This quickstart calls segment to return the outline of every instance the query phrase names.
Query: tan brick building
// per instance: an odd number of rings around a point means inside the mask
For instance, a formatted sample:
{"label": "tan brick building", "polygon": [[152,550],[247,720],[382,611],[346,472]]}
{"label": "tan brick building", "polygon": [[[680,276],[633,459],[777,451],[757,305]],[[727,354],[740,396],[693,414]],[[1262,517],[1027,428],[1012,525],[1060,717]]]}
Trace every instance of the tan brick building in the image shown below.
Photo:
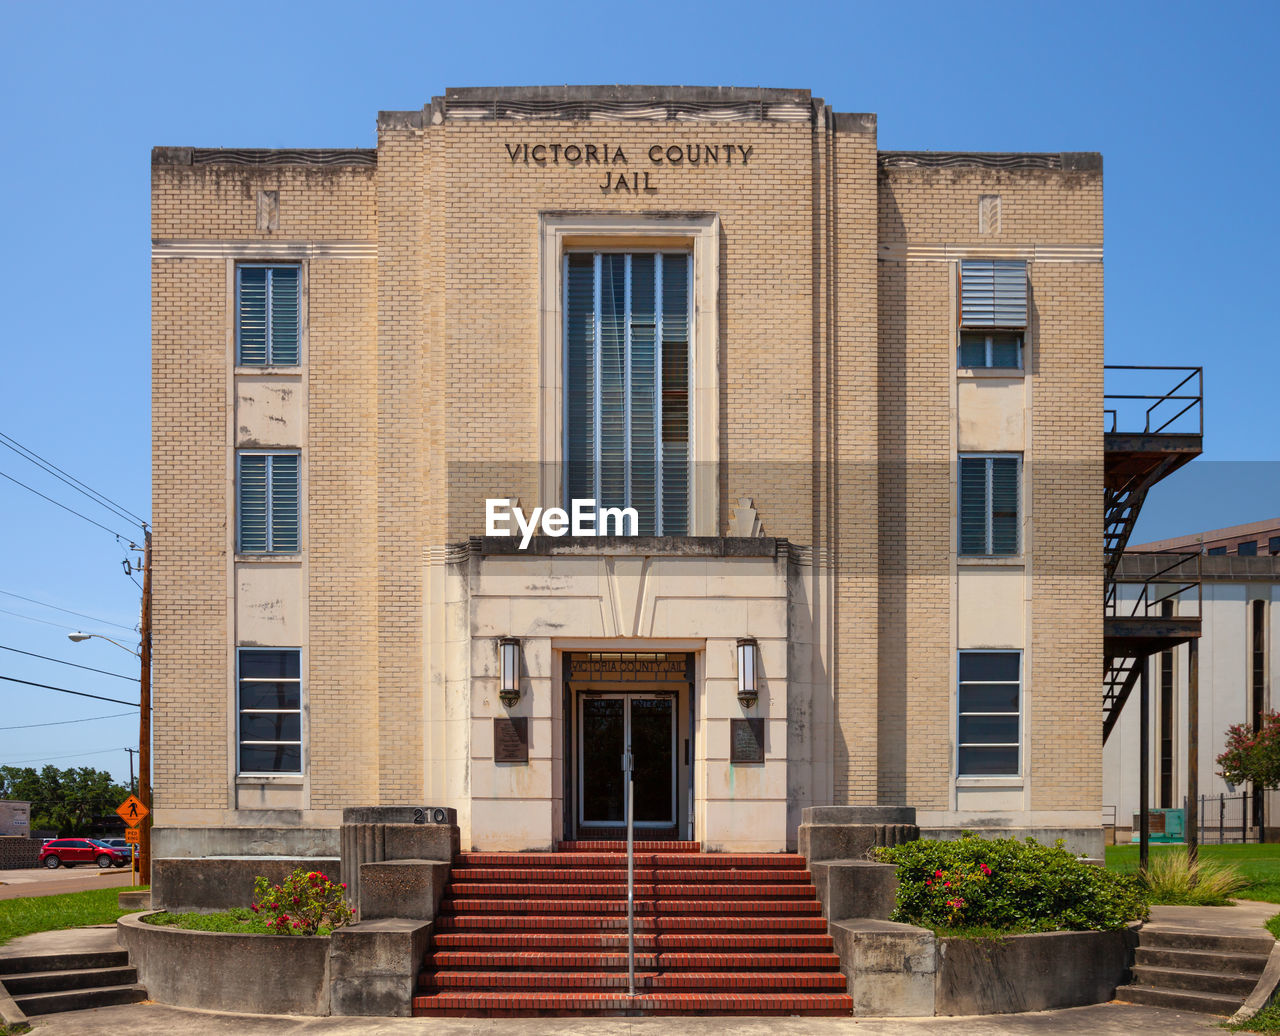
{"label": "tan brick building", "polygon": [[[1102,636],[1102,174],[1097,154],[881,153],[873,115],[837,113],[804,90],[615,88],[453,89],[420,111],[380,113],[376,150],[277,151],[158,148],[153,153],[156,856],[332,851],[343,806],[383,804],[457,807],[464,848],[547,848],[564,839],[616,835],[622,810],[619,758],[629,738],[636,758],[636,820],[656,837],[695,838],[711,849],[794,847],[801,807],[827,804],[914,805],[922,828],[1064,832],[1079,849],[1100,847],[1101,737],[1097,715]],[[498,534],[504,507],[551,508],[582,500],[636,511],[636,536],[558,535],[555,517],[528,543]],[[511,641],[519,679],[504,689],[502,640]]]}

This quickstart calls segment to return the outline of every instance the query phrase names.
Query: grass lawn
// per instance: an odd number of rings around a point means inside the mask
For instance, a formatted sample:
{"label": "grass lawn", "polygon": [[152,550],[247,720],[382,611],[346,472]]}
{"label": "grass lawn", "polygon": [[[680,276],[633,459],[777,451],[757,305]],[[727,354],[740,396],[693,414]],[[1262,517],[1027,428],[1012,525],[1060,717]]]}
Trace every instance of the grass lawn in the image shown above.
{"label": "grass lawn", "polygon": [[132,910],[121,909],[118,905],[118,894],[122,889],[113,887],[67,894],[0,900],[0,946],[16,937],[39,932],[110,923]]}
{"label": "grass lawn", "polygon": [[[1252,883],[1238,895],[1242,898],[1280,904],[1280,844],[1245,844],[1241,845],[1217,845],[1201,846],[1199,851],[1201,859],[1221,863],[1229,863],[1238,867]],[[1124,872],[1135,872],[1138,867],[1139,848],[1137,844],[1106,847],[1106,865],[1108,869]],[[1153,858],[1159,854],[1186,847],[1152,844],[1151,851]]]}

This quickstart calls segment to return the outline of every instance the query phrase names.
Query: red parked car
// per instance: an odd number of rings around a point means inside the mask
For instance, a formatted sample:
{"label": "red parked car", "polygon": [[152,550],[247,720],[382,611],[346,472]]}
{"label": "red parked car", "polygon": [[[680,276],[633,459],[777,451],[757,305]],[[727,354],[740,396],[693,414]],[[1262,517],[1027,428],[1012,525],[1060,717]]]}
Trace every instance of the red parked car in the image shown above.
{"label": "red parked car", "polygon": [[99,868],[106,869],[113,866],[122,867],[128,862],[128,857],[111,847],[87,838],[59,838],[51,841],[44,845],[39,856],[40,863],[51,870],[63,865],[71,867],[78,863],[96,863]]}

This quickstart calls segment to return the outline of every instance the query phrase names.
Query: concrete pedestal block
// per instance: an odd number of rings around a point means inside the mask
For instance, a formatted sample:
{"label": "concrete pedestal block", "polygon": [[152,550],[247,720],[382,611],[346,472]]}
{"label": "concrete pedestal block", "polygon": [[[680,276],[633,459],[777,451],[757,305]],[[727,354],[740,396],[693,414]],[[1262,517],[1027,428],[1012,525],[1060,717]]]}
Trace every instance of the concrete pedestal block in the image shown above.
{"label": "concrete pedestal block", "polygon": [[824,917],[832,922],[850,918],[888,920],[895,907],[898,882],[895,865],[865,860],[833,860],[809,863],[809,869],[813,875],[818,897],[822,904]]}
{"label": "concrete pedestal block", "polygon": [[884,846],[893,846],[920,838],[919,828],[912,824],[885,824],[801,823],[798,835],[798,851],[809,861],[865,859],[872,848]]}
{"label": "concrete pedestal block", "polygon": [[121,909],[132,912],[149,910],[150,906],[151,894],[148,890],[125,889],[118,893],[118,904]]}
{"label": "concrete pedestal block", "polygon": [[817,825],[914,825],[916,821],[916,811],[914,807],[906,806],[813,806],[803,808],[801,812],[801,823]]}
{"label": "concrete pedestal block", "polygon": [[360,867],[359,917],[361,921],[396,918],[420,921],[433,921],[448,882],[451,865],[442,861],[411,859],[363,863]]}
{"label": "concrete pedestal block", "polygon": [[332,933],[330,955],[330,1001],[332,1014],[354,1016],[409,1017],[412,1012],[412,999],[419,971],[431,945],[432,927],[430,922],[402,919],[378,919],[359,923],[338,929]]}
{"label": "concrete pedestal block", "polygon": [[854,1016],[933,1016],[935,1012],[935,986],[938,958],[935,935],[930,930],[882,920],[855,919],[833,922],[829,926],[847,983],[847,991],[854,998]]}
{"label": "concrete pedestal block", "polygon": [[[394,807],[351,807],[344,809],[340,835],[341,857],[348,887],[347,900],[354,907],[360,903],[360,866],[365,863],[402,859],[432,860],[451,862],[460,850],[460,837],[454,808]],[[438,817],[443,822],[434,822],[431,817]]]}

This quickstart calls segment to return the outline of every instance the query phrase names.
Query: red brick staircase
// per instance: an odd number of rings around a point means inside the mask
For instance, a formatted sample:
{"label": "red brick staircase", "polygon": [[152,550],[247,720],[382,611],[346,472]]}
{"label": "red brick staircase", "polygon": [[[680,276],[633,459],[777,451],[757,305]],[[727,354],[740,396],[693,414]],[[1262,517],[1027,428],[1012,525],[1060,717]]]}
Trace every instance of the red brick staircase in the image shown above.
{"label": "red brick staircase", "polygon": [[638,1016],[696,1014],[851,1015],[852,1005],[804,858],[794,854],[703,853],[691,842],[637,842],[635,855],[636,997],[628,996],[625,843],[616,842],[570,842],[551,853],[464,853],[458,858],[435,927],[435,937],[413,1003],[415,1016],[522,1017],[549,1015]]}

